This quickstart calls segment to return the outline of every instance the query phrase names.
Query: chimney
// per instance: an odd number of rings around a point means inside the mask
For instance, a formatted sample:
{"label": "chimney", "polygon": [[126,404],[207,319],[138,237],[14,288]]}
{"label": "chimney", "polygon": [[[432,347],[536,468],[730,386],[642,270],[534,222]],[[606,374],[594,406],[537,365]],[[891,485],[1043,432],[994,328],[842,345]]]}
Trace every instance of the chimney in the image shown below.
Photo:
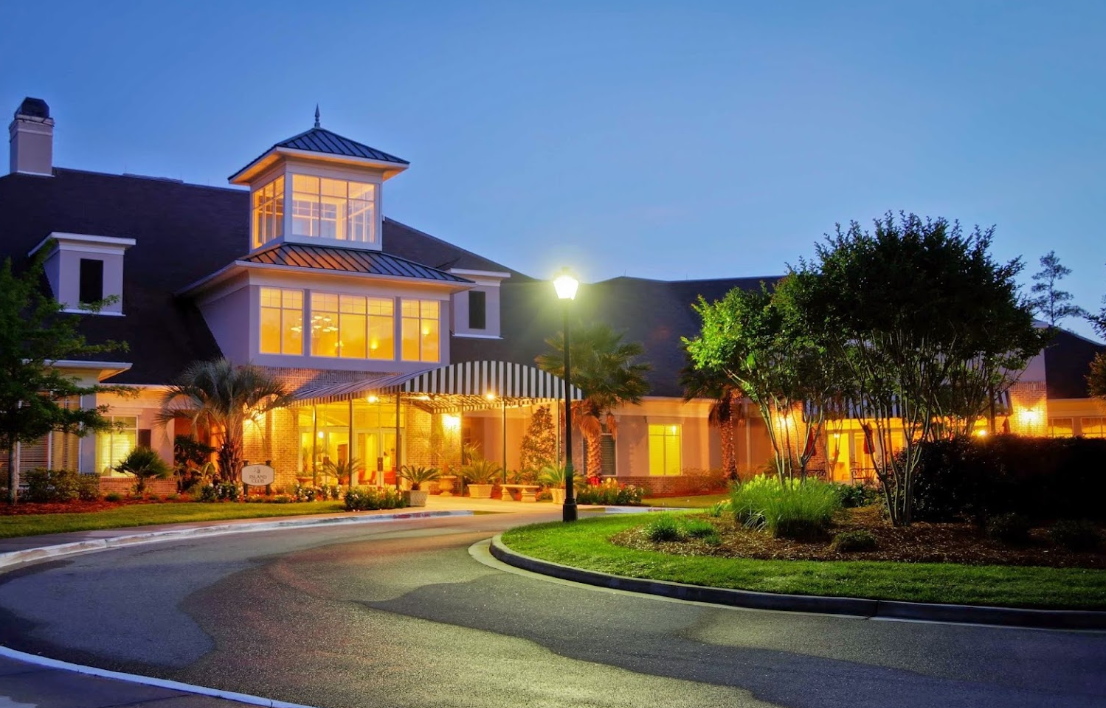
{"label": "chimney", "polygon": [[52,151],[54,120],[50,118],[48,105],[41,99],[26,97],[20,105],[9,128],[10,136],[10,172],[52,176]]}

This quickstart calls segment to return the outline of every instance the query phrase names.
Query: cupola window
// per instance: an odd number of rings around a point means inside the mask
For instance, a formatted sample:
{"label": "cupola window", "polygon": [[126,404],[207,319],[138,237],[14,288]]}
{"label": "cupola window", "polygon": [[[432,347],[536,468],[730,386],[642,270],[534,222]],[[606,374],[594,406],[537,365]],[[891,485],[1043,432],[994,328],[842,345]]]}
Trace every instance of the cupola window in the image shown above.
{"label": "cupola window", "polygon": [[253,230],[254,248],[258,248],[271,241],[283,236],[284,206],[284,176],[279,176],[263,187],[256,189],[253,193]]}
{"label": "cupola window", "polygon": [[360,243],[376,243],[375,194],[375,184],[294,174],[292,178],[293,182],[292,217],[292,233],[297,236],[304,236]]}

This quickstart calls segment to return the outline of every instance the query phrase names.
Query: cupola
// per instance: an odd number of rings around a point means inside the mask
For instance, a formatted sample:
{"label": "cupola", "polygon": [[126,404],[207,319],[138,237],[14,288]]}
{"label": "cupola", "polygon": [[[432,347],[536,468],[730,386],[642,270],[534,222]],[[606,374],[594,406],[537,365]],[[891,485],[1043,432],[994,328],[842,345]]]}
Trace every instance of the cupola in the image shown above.
{"label": "cupola", "polygon": [[228,179],[233,184],[249,186],[251,191],[251,253],[284,242],[378,250],[382,248],[382,184],[408,168],[409,163],[405,160],[321,128],[319,111],[316,107],[314,128],[277,143]]}

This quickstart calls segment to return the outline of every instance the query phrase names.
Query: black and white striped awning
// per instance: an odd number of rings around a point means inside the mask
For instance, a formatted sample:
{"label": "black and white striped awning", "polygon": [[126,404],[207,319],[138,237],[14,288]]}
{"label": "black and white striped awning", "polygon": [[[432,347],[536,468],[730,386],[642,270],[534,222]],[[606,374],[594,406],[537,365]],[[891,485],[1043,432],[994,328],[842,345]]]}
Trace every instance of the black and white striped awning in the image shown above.
{"label": "black and white striped awning", "polygon": [[[530,365],[497,361],[474,361],[458,363],[417,372],[321,386],[308,386],[294,393],[293,400],[299,403],[326,403],[352,400],[375,394],[393,395],[397,394],[458,396],[476,398],[507,399],[554,399],[563,400],[565,388],[563,379]],[[576,401],[584,397],[581,389],[572,386],[571,398]]]}

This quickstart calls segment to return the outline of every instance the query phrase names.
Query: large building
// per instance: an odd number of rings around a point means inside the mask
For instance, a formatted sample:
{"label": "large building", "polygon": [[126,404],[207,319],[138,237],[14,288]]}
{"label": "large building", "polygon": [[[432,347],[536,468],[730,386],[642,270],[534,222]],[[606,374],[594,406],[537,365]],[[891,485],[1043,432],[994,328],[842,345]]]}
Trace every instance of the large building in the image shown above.
{"label": "large building", "polygon": [[[247,427],[247,454],[251,462],[270,461],[282,482],[313,478],[326,461],[363,460],[363,483],[391,483],[398,464],[453,464],[463,442],[478,445],[485,456],[514,470],[520,466],[518,444],[535,409],[561,398],[563,383],[535,368],[535,358],[560,326],[561,309],[550,283],[383,216],[386,184],[409,168],[406,160],[315,126],[268,148],[229,178],[231,188],[215,188],[155,177],[95,173],[53,165],[53,120],[45,101],[26,99],[10,125],[10,173],[0,178],[0,255],[19,263],[47,248],[46,273],[53,295],[79,318],[89,339],[127,341],[129,349],[108,360],[57,363],[85,380],[129,385],[137,397],[101,396],[118,425],[115,431],[86,439],[55,435],[19,449],[19,468],[66,467],[105,475],[134,445],[150,445],[169,460],[180,423],[158,423],[163,389],[191,362],[220,357],[273,369],[295,390],[294,403]],[[618,435],[604,446],[604,472],[666,491],[698,488],[721,464],[719,433],[707,423],[713,400],[684,400],[678,376],[685,362],[680,337],[696,335],[699,323],[690,305],[702,296],[715,300],[734,287],[758,287],[762,278],[658,281],[624,277],[582,286],[573,307],[582,319],[607,322],[644,345],[651,391],[642,404],[616,411]],[[1062,331],[1056,343],[1035,360],[1012,391],[1005,428],[1032,434],[1106,436],[1106,415],[1087,395],[1083,376],[1099,345]],[[871,461],[858,426],[848,425],[826,438],[819,458],[835,479],[865,478]],[[751,415],[738,419],[732,432],[740,470],[756,470],[769,462],[770,448],[762,421]],[[114,296],[114,303],[93,315],[80,304]]]}

